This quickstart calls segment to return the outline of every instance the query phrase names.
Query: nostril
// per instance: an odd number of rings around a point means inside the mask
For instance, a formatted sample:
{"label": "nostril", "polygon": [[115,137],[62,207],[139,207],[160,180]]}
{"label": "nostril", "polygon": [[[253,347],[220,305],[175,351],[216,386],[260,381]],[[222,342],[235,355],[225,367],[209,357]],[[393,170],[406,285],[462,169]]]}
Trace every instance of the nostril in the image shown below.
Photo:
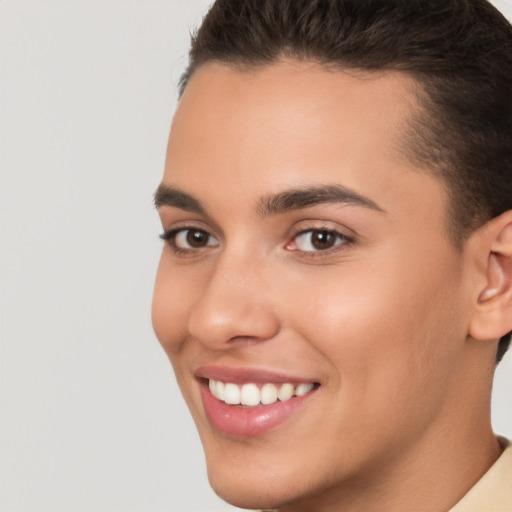
{"label": "nostril", "polygon": [[269,338],[262,338],[254,336],[240,336],[236,335],[238,336],[234,336],[230,339],[228,341],[231,345],[236,344],[246,345],[259,344],[270,340],[274,338],[273,337]]}

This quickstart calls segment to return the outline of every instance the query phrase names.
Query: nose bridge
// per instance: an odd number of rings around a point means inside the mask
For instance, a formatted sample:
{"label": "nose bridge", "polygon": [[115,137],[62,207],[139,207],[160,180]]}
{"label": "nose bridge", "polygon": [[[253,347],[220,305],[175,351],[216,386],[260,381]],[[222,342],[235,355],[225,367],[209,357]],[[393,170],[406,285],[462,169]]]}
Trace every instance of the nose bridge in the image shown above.
{"label": "nose bridge", "polygon": [[279,323],[272,306],[268,286],[267,263],[263,258],[259,258],[240,247],[224,250],[218,257],[212,269],[207,283],[202,294],[198,299],[189,318],[189,333],[203,343],[220,348],[236,339],[266,340],[272,337],[279,331]]}

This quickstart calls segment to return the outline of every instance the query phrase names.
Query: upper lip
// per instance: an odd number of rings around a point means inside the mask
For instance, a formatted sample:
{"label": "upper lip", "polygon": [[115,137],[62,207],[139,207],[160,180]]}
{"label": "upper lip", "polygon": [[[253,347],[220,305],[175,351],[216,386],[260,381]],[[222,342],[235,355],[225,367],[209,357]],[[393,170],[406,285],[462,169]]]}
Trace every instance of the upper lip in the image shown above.
{"label": "upper lip", "polygon": [[263,369],[225,366],[206,365],[198,367],[194,373],[197,378],[210,379],[237,384],[254,383],[287,383],[296,384],[314,382],[318,382],[311,378],[305,377],[295,376],[280,372]]}

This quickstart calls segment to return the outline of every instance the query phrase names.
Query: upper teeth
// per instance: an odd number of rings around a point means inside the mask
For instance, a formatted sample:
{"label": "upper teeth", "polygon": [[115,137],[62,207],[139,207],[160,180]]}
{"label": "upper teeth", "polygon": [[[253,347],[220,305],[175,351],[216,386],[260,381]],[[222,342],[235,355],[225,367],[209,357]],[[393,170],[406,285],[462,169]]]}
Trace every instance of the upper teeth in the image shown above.
{"label": "upper teeth", "polygon": [[301,396],[313,389],[314,383],[303,383],[296,385],[289,383],[285,383],[277,385],[270,383],[266,383],[260,387],[253,383],[249,383],[241,385],[209,379],[209,386],[211,393],[218,399],[230,405],[238,405],[255,406],[261,404],[265,405],[275,403],[277,400],[284,401],[288,400],[294,396]]}

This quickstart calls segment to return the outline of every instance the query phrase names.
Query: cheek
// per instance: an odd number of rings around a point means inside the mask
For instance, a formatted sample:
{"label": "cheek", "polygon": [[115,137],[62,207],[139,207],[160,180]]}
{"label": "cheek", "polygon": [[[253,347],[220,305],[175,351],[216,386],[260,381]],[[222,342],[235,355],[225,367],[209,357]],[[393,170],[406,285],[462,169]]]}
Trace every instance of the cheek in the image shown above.
{"label": "cheek", "polygon": [[153,328],[157,338],[169,357],[179,351],[187,336],[188,319],[191,306],[197,293],[194,280],[189,278],[187,269],[181,269],[169,264],[167,256],[164,249],[158,268],[155,282],[152,307],[152,320]]}
{"label": "cheek", "polygon": [[[425,270],[427,262],[416,258],[413,263],[402,262],[398,257],[385,258],[383,254],[376,265],[352,264],[349,272],[335,271],[326,279],[317,279],[295,296],[304,297],[306,292],[310,298],[307,305],[300,305],[298,300],[289,299],[289,314],[294,315],[298,330],[331,364],[342,392],[355,401],[374,400],[384,405],[385,398],[391,396],[405,401],[424,390],[425,386],[432,388],[432,380],[436,379],[441,385],[445,375],[450,374],[450,365],[456,357],[457,340],[465,339],[464,314],[463,304],[457,304],[461,286],[460,265],[454,260],[443,258],[443,265],[435,266],[430,261],[429,270]],[[454,322],[454,318],[461,318],[459,323]]]}

